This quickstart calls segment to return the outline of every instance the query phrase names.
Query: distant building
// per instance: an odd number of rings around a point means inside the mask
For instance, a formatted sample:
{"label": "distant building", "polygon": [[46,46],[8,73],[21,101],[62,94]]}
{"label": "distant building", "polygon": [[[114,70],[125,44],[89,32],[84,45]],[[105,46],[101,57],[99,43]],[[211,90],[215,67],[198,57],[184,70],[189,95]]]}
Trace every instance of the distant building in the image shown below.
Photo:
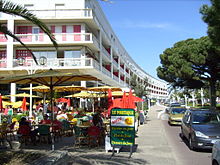
{"label": "distant building", "polygon": [[[149,91],[149,98],[166,99],[168,96],[167,87],[166,83],[151,76],[138,66],[122,45],[111,27],[102,10],[98,1],[94,0],[55,0],[51,1],[39,0],[12,0],[13,2],[21,4],[31,11],[46,24],[48,25],[55,37],[59,45],[58,51],[54,48],[47,35],[44,34],[38,27],[19,17],[4,14],[0,13],[0,22],[6,26],[13,32],[32,50],[36,57],[39,65],[36,65],[30,54],[21,44],[9,37],[6,39],[4,35],[0,34],[0,72],[1,76],[6,76],[10,74],[15,74],[15,75],[32,73],[44,70],[53,69],[71,72],[78,71],[83,74],[89,74],[101,80],[103,82],[78,82],[83,86],[97,86],[97,84],[105,84],[113,86],[125,87],[129,88],[130,80],[133,75],[137,75],[139,83],[143,83],[143,80],[147,77],[149,81],[149,86],[147,87]],[[10,85],[11,93],[16,93],[16,85]]]}

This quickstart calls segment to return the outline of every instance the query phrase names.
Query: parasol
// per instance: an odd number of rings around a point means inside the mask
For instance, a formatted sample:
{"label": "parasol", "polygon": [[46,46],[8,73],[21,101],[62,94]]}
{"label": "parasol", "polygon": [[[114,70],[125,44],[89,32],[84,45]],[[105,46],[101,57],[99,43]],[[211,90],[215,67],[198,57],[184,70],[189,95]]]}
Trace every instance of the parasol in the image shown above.
{"label": "parasol", "polygon": [[88,91],[102,92],[108,92],[108,89],[111,89],[112,93],[114,91],[122,91],[122,89],[118,87],[104,86],[98,86],[100,87],[95,87],[87,88]]}

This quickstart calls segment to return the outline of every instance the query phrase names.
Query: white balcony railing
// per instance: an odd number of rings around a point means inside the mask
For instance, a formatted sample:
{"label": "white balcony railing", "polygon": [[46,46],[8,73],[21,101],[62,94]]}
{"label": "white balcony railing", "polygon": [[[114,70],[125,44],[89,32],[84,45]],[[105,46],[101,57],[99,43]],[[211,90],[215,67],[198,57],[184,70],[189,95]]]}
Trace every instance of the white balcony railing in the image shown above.
{"label": "white balcony railing", "polygon": [[[39,18],[44,19],[55,18],[59,19],[72,18],[92,18],[93,16],[93,14],[92,9],[48,9],[46,10],[28,10],[30,11],[34,14]],[[0,18],[2,19],[6,19],[10,16],[6,14],[2,14]],[[14,19],[22,19],[21,17],[15,16],[14,15]]]}
{"label": "white balcony railing", "polygon": [[119,79],[117,76],[113,75],[113,79],[117,81],[118,83]]}
{"label": "white balcony railing", "polygon": [[102,47],[102,54],[110,61],[111,60],[111,56],[103,46]]}
{"label": "white balcony railing", "polygon": [[[92,42],[94,38],[95,39],[96,44],[98,42],[95,36],[94,37],[92,33],[54,33],[55,39],[56,39],[58,43],[69,43],[86,42]],[[22,42],[27,43],[44,43],[51,42],[49,38],[46,34],[42,33],[43,34],[16,34],[16,35]],[[0,35],[0,40],[2,37],[2,41],[4,38],[1,36],[3,35]]]}
{"label": "white balcony railing", "polygon": [[[13,60],[13,68],[20,67],[31,67],[48,68],[71,68],[78,67],[76,68],[83,67],[93,67],[98,70],[100,70],[100,67],[98,63],[94,59],[90,58],[84,58],[86,59],[78,58],[45,58],[43,62],[45,63],[42,63],[42,60],[38,59],[38,61],[37,59],[38,65],[35,63],[33,59],[24,59],[20,60],[16,59]],[[5,61],[1,60],[0,63],[1,65],[3,62],[6,63],[6,59]],[[5,68],[7,67],[5,64]],[[2,67],[0,67],[0,68],[4,68]]]}
{"label": "white balcony railing", "polygon": [[111,77],[111,72],[109,72],[106,68],[102,67],[102,73],[103,73],[109,77]]}

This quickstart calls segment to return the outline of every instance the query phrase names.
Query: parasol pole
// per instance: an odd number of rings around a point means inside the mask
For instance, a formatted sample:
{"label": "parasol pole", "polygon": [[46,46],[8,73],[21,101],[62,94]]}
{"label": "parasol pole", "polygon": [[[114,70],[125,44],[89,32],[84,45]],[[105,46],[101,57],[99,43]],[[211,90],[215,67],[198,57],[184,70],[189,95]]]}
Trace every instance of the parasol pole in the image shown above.
{"label": "parasol pole", "polygon": [[[52,81],[52,77],[50,77],[50,95],[51,93],[50,102],[51,106],[52,118],[52,123],[53,125],[54,118],[54,114],[53,101],[53,88]],[[53,131],[51,135],[52,147],[52,151],[54,151],[54,144]]]}

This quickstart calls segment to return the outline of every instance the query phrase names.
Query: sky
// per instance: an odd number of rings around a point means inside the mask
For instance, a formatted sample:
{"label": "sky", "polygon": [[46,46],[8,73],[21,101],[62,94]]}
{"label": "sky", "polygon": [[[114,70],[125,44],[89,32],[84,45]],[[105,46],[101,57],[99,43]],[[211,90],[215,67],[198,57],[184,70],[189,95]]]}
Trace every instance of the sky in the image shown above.
{"label": "sky", "polygon": [[207,35],[207,26],[202,20],[202,16],[199,11],[202,5],[205,4],[211,5],[209,0],[108,0],[113,3],[105,2],[100,0],[100,4],[104,12],[107,19],[111,25],[113,30],[117,36],[121,43],[128,53],[133,59],[141,68],[152,76],[158,79],[157,75],[156,68],[161,65],[160,60],[160,56],[166,48],[170,48],[177,42],[191,38],[199,38]]}

